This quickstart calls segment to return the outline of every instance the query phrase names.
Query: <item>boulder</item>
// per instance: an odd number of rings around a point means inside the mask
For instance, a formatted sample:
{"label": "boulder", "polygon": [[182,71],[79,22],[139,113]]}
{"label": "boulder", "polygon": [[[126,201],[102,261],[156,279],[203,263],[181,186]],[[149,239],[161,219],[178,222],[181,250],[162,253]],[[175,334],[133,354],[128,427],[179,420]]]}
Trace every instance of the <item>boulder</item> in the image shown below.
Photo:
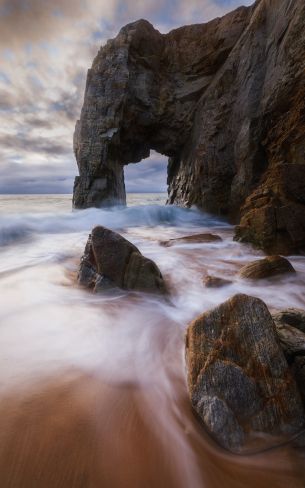
{"label": "boulder", "polygon": [[141,254],[137,247],[131,243],[119,234],[102,226],[98,226],[93,229],[91,235],[89,236],[81,262],[78,279],[79,284],[88,288],[92,288],[96,291],[102,291],[116,287],[127,290],[142,291],[142,292],[166,294],[166,286],[161,273],[159,269],[155,263]]}
{"label": "boulder", "polygon": [[295,378],[305,404],[305,311],[301,309],[289,308],[288,309],[280,311],[272,315],[283,350],[291,366],[291,370]]}
{"label": "boulder", "polygon": [[280,345],[273,320],[266,306],[260,299],[244,295],[237,295],[213,310],[205,313],[193,321],[188,327],[186,337],[186,357],[188,388],[193,407],[207,430],[221,446],[235,452],[240,452],[250,439],[263,433],[277,436],[281,435],[288,436],[298,433],[305,423],[305,415],[301,397]]}
{"label": "boulder", "polygon": [[217,277],[209,275],[204,278],[204,283],[207,288],[220,288],[232,284],[232,281],[218,277]]}
{"label": "boulder", "polygon": [[286,357],[290,359],[295,357],[301,355],[305,356],[305,334],[299,330],[287,324],[280,324],[276,323],[277,332],[283,349],[285,353]]}
{"label": "boulder", "polygon": [[293,308],[289,308],[284,310],[283,310],[273,314],[273,318],[277,326],[288,325],[300,330],[301,332],[305,333],[305,310]]}
{"label": "boulder", "polygon": [[240,277],[248,279],[262,279],[272,277],[278,275],[290,273],[295,273],[294,269],[290,262],[286,258],[279,256],[268,256],[266,258],[254,261],[242,267],[239,273]]}
{"label": "boulder", "polygon": [[221,242],[222,240],[223,239],[219,236],[214,234],[206,233],[202,233],[204,234],[199,234],[187,236],[179,237],[181,238],[176,238],[165,241],[161,241],[160,243],[162,246],[169,247],[175,244],[192,243],[202,243]]}

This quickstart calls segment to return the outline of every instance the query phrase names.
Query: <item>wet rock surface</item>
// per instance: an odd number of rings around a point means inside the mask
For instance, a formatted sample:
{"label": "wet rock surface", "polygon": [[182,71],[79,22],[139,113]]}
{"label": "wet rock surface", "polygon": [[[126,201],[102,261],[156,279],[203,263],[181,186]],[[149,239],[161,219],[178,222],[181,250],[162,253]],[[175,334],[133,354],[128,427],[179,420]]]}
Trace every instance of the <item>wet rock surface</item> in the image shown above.
{"label": "wet rock surface", "polygon": [[93,229],[91,234],[88,239],[83,257],[82,256],[78,279],[79,284],[87,288],[93,288],[95,292],[108,290],[115,287],[127,290],[142,291],[142,292],[164,294],[166,293],[166,286],[161,273],[159,269],[155,263],[141,254],[137,247],[131,243],[119,234],[99,225]]}
{"label": "wet rock surface", "polygon": [[305,310],[294,308],[289,308],[284,310],[283,310],[273,314],[273,318],[275,322],[276,326],[281,326],[288,325],[300,330],[301,332],[305,333]]}
{"label": "wet rock surface", "polygon": [[305,40],[305,5],[303,0],[258,0],[249,8],[241,7],[225,16],[204,24],[182,27],[162,36],[148,21],[141,20],[125,26],[115,39],[111,40],[99,51],[88,74],[84,103],[80,119],[76,124],[74,146],[79,172],[74,188],[74,206],[78,208],[125,203],[123,165],[138,162],[149,156],[151,148],[168,156],[169,203],[197,207],[219,214],[229,215],[239,225],[236,232],[237,239],[253,243],[270,254],[289,254],[305,248],[305,173],[304,169],[305,131],[305,60],[303,47]]}
{"label": "wet rock surface", "polygon": [[295,378],[304,402],[305,402],[305,311],[300,309],[291,308],[277,312],[272,315],[283,350],[291,366],[291,370]]}
{"label": "wet rock surface", "polygon": [[179,244],[189,243],[190,244],[218,242],[219,242],[223,241],[221,237],[215,234],[205,233],[201,234],[198,234],[187,236],[172,239],[165,241],[161,241],[160,244],[165,247],[171,247],[172,245]]}
{"label": "wet rock surface", "polygon": [[232,282],[233,281],[209,275],[208,275],[203,280],[205,287],[210,288],[220,288],[232,284]]}
{"label": "wet rock surface", "polygon": [[266,258],[254,261],[242,267],[239,272],[239,276],[243,278],[255,280],[256,279],[263,279],[279,275],[295,273],[294,269],[290,262],[286,258],[279,256],[268,256]]}
{"label": "wet rock surface", "polygon": [[304,409],[298,389],[280,345],[273,320],[265,304],[259,299],[244,295],[237,295],[215,309],[200,316],[189,325],[186,337],[186,360],[188,376],[188,386],[192,404],[206,428],[219,444],[238,453],[252,436],[259,433],[275,435],[293,435],[301,430],[305,423]]}

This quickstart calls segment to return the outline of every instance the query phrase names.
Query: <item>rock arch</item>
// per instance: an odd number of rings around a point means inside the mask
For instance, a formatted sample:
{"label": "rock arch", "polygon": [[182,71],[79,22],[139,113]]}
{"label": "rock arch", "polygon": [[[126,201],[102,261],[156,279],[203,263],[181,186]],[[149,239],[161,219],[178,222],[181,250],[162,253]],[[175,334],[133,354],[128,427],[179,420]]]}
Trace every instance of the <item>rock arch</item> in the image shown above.
{"label": "rock arch", "polygon": [[250,241],[269,252],[292,252],[305,246],[305,155],[305,88],[305,60],[302,48],[305,41],[305,6],[303,0],[257,0],[252,7],[242,7],[221,18],[216,19],[206,24],[186,26],[162,36],[148,21],[141,20],[124,27],[115,39],[109,41],[100,50],[88,72],[84,103],[74,136],[74,149],[80,174],[75,180],[73,202],[75,207],[105,206],[126,201],[123,166],[132,162],[138,162],[147,157],[152,149],[169,157],[168,176],[169,203],[198,206],[212,212],[229,215],[239,226],[236,233],[240,239]]}

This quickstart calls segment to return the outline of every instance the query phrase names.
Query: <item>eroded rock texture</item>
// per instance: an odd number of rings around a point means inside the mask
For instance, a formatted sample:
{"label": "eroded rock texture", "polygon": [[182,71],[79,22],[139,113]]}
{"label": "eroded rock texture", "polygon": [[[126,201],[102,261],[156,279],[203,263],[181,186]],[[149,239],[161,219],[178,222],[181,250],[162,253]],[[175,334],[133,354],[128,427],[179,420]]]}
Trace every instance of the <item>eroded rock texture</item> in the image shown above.
{"label": "eroded rock texture", "polygon": [[243,278],[255,280],[256,279],[263,279],[285,274],[290,274],[295,273],[295,270],[290,262],[285,258],[281,256],[268,256],[268,257],[261,259],[256,260],[242,267],[239,272],[239,276]]}
{"label": "eroded rock texture", "polygon": [[141,20],[123,28],[115,39],[109,41],[99,52],[88,74],[85,99],[80,120],[76,125],[74,145],[80,176],[76,178],[74,190],[74,205],[79,208],[125,202],[123,166],[148,157],[151,148],[169,157],[168,172],[169,202],[188,206],[196,205],[209,211],[228,215],[238,223],[237,238],[253,243],[271,253],[290,253],[305,246],[305,173],[304,169],[305,133],[305,4],[303,0],[259,0],[251,7],[242,7],[227,15],[205,24],[186,26],[161,36],[147,21]]}
{"label": "eroded rock texture", "polygon": [[99,292],[116,287],[127,290],[141,291],[146,293],[167,294],[166,286],[161,273],[157,265],[151,260],[142,255],[136,246],[131,243],[119,234],[106,228],[101,226],[96,226],[93,230],[87,241],[84,254],[81,261],[78,278],[79,284],[87,288],[92,288],[94,291]]}
{"label": "eroded rock texture", "polygon": [[283,310],[274,314],[273,318],[281,344],[284,352],[297,382],[297,383],[305,405],[305,310],[290,308],[289,309]]}
{"label": "eroded rock texture", "polygon": [[280,434],[294,435],[303,427],[305,419],[301,397],[280,345],[273,320],[266,306],[260,299],[242,295],[237,295],[213,310],[200,316],[188,327],[186,339],[186,359],[188,374],[188,386],[193,406],[207,429],[222,446],[238,452],[247,441],[249,435],[257,433]]}

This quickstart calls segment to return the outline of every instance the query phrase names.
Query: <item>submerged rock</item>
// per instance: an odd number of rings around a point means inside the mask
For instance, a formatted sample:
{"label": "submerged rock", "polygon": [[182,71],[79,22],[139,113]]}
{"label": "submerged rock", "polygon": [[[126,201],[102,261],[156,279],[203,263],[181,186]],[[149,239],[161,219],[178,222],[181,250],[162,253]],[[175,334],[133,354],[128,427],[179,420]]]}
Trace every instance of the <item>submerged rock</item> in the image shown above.
{"label": "submerged rock", "polygon": [[305,32],[305,0],[257,0],[252,6],[239,8],[228,14],[204,24],[189,25],[161,35],[148,21],[140,20],[123,27],[115,39],[110,40],[101,48],[88,72],[85,95],[80,119],[75,126],[74,147],[79,173],[75,180],[73,201],[75,207],[105,206],[118,203],[125,204],[124,165],[141,161],[154,150],[168,156],[168,203],[198,207],[214,213],[228,215],[239,225],[236,231],[237,238],[254,244],[273,254],[290,254],[305,247],[305,175],[304,166],[305,132],[304,116],[305,106],[305,59],[304,54]]}
{"label": "submerged rock", "polygon": [[266,258],[254,261],[242,267],[239,274],[242,278],[253,279],[262,279],[267,278],[278,275],[289,273],[295,273],[294,269],[290,262],[286,258],[279,256],[268,256]]}
{"label": "submerged rock", "polygon": [[202,233],[204,234],[199,234],[170,239],[171,240],[163,241],[159,242],[162,246],[169,247],[176,244],[191,243],[205,243],[218,242],[223,241],[221,237],[217,235],[208,233]]}
{"label": "submerged rock", "polygon": [[217,277],[209,275],[204,278],[204,283],[207,288],[218,288],[230,285],[231,283],[232,285],[232,281],[218,277]]}
{"label": "submerged rock", "polygon": [[201,315],[189,325],[186,337],[186,360],[188,376],[188,387],[193,406],[206,428],[222,447],[238,452],[251,436],[260,433],[275,435],[294,435],[304,426],[305,414],[299,392],[280,345],[273,320],[265,304],[259,299],[244,295],[237,295],[214,309]]}
{"label": "submerged rock", "polygon": [[102,291],[116,287],[127,290],[141,291],[149,293],[153,293],[166,294],[166,286],[161,273],[159,269],[155,263],[141,254],[137,247],[131,243],[119,234],[104,227],[98,226],[93,229],[86,245],[85,251],[81,261],[78,280],[80,284],[88,288],[92,288],[96,291]]}

